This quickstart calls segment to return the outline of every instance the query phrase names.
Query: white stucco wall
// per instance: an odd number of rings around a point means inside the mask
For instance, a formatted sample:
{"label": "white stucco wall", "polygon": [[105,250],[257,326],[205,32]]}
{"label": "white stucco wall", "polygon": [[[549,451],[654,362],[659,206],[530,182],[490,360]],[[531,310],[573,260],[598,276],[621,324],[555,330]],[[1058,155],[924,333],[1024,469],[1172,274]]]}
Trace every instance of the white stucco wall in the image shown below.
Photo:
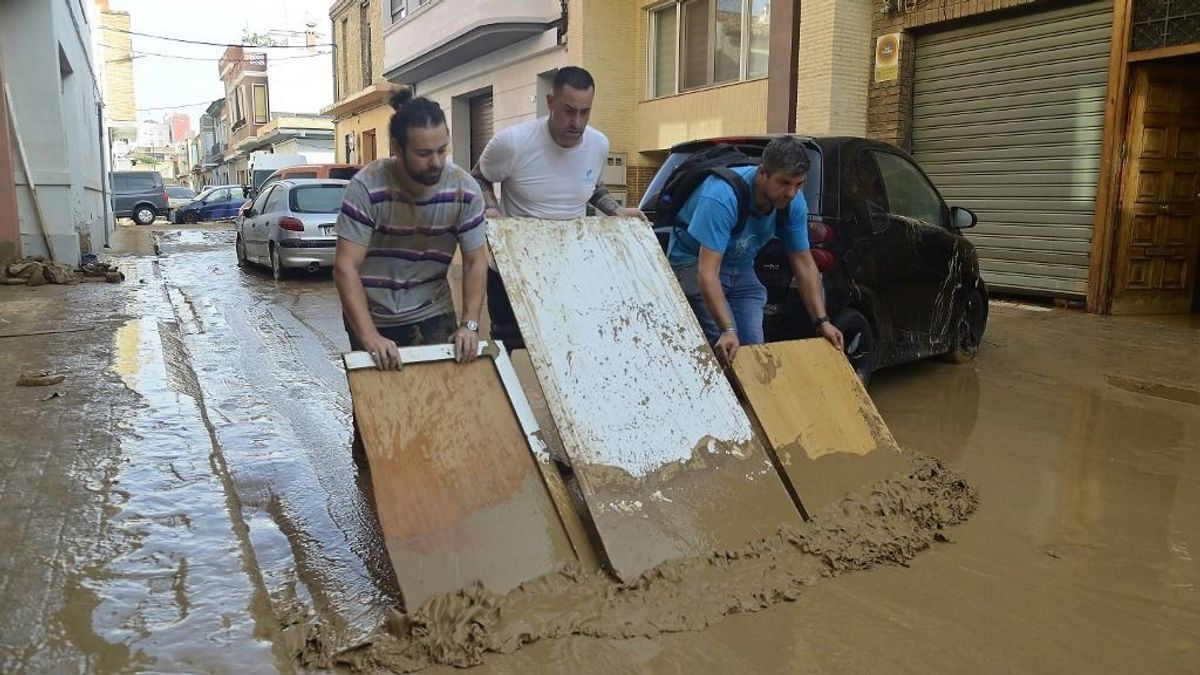
{"label": "white stucco wall", "polygon": [[[45,229],[61,262],[77,265],[81,252],[100,252],[105,242],[106,208],[102,190],[101,145],[97,109],[98,91],[94,73],[95,63],[90,47],[89,4],[78,0],[6,0],[0,3],[0,46],[22,140],[45,218]],[[28,182],[18,158],[14,158],[22,249],[28,255],[47,255]],[[60,62],[68,63],[72,73],[60,74]]]}

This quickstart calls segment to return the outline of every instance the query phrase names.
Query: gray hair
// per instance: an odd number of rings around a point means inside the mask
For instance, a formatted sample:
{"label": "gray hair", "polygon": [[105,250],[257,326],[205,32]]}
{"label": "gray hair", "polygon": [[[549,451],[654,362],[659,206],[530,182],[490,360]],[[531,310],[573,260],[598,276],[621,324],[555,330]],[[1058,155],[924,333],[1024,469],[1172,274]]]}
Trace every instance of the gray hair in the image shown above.
{"label": "gray hair", "polygon": [[805,147],[800,140],[792,136],[780,136],[770,141],[765,147],[762,154],[760,166],[768,173],[773,173],[781,171],[789,175],[797,175],[807,173],[810,167],[810,161]]}

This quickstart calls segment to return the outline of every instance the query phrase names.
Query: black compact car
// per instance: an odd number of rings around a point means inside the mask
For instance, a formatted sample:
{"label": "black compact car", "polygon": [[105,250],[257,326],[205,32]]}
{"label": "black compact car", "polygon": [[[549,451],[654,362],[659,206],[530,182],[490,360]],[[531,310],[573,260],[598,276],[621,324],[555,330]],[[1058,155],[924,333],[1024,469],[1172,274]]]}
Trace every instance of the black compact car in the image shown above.
{"label": "black compact car", "polygon": [[[823,273],[827,311],[844,335],[849,362],[865,382],[876,369],[940,355],[956,363],[973,359],[986,328],[988,291],[980,276],[976,251],[960,231],[975,226],[976,215],[967,209],[947,206],[932,182],[911,157],[888,143],[853,137],[799,137],[808,149],[812,167],[803,191],[809,207],[809,231],[813,256]],[[796,289],[786,251],[776,237],[759,253],[755,270],[769,292],[763,325],[768,342],[813,336],[812,323]],[[691,154],[718,143],[731,144],[755,160],[773,136],[761,136],[699,140],[674,146],[645,193],[640,207],[654,222],[656,198],[671,171]],[[673,224],[655,222],[655,229],[665,251]]]}

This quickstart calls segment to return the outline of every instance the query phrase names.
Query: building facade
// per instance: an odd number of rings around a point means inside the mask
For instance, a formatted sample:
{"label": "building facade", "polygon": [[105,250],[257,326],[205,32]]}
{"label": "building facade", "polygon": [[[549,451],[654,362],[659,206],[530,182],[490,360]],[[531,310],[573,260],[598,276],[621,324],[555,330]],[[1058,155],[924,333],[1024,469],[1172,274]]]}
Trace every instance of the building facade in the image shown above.
{"label": "building facade", "polygon": [[131,19],[128,12],[110,10],[109,0],[96,0],[100,18],[100,29],[97,34],[99,65],[103,74],[101,86],[104,104],[104,120],[109,148],[109,166],[114,170],[128,170],[133,167],[129,157],[136,143],[137,121],[132,48]]}
{"label": "building facade", "polygon": [[227,174],[232,181],[244,185],[249,181],[248,158],[259,129],[270,121],[270,101],[266,53],[258,51],[249,51],[239,46],[227,48],[218,65],[220,76],[225,88],[224,123],[229,131],[228,143],[223,155],[223,163],[228,165]]}
{"label": "building facade", "polygon": [[1031,0],[929,0],[922,2],[893,2],[872,20],[877,52],[869,98],[869,132],[912,152],[950,202],[976,210],[980,224],[968,233],[978,250],[985,279],[996,290],[1078,300],[1097,312],[1196,312],[1196,271],[1200,252],[1200,3],[1141,0],[1054,2]]}
{"label": "building facade", "polygon": [[333,71],[334,81],[334,102],[321,111],[334,121],[335,161],[342,163],[366,163],[389,154],[388,125],[392,111],[388,101],[391,89],[383,73],[383,40],[382,27],[386,26],[382,17],[386,6],[390,12],[389,0],[340,0],[332,5],[330,11],[332,41],[334,45]]}
{"label": "building facade", "polygon": [[451,114],[455,161],[472,164],[488,138],[498,130],[545,113],[545,98],[556,70],[567,65],[583,66],[595,76],[598,90],[591,123],[609,137],[612,150],[605,176],[615,195],[636,204],[672,144],[700,138],[794,131],[821,134],[866,132],[872,3],[865,0],[811,0],[803,4],[762,0],[612,0],[605,2],[546,0],[484,1],[467,8],[441,0],[394,0],[384,15],[385,75],[393,83],[414,85],[419,93],[439,101]]}
{"label": "building facade", "polygon": [[[99,72],[89,39],[100,20],[92,5],[81,0],[48,3],[37,0],[10,0],[0,4],[0,57],[5,65],[6,83],[11,90],[13,117],[5,113],[4,141],[0,148],[0,156],[13,159],[0,164],[0,185],[13,185],[12,192],[0,187],[0,254],[50,255],[62,263],[77,265],[82,254],[100,252],[112,228],[107,199],[106,164]],[[31,184],[36,187],[41,212],[36,208]],[[27,175],[20,158],[22,154],[30,169]]]}
{"label": "building facade", "polygon": [[189,116],[184,113],[175,113],[170,116],[167,121],[169,127],[171,143],[179,143],[187,141],[191,135],[191,121]]}

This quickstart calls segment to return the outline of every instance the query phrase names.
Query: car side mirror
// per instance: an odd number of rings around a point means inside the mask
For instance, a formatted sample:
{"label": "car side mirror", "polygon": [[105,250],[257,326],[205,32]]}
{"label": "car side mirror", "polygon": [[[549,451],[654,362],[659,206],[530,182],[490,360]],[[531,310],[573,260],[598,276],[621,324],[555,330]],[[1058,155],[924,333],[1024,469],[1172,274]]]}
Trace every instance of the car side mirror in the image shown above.
{"label": "car side mirror", "polygon": [[966,208],[954,206],[950,208],[951,220],[951,225],[954,229],[959,230],[968,229],[974,227],[977,223],[977,217],[974,212]]}
{"label": "car side mirror", "polygon": [[871,201],[866,202],[868,214],[868,218],[872,233],[877,235],[886,232],[890,225],[890,215],[886,209]]}

